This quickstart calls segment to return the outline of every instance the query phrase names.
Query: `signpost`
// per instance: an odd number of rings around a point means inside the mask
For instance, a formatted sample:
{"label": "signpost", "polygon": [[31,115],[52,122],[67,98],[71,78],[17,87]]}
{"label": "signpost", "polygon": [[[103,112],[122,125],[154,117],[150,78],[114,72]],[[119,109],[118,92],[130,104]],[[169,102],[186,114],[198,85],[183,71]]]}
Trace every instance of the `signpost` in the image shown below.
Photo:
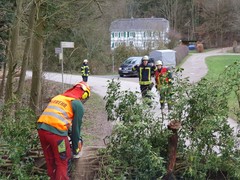
{"label": "signpost", "polygon": [[74,48],[74,42],[68,42],[62,41],[61,43],[61,47],[59,48],[55,48],[55,53],[58,54],[59,54],[59,60],[61,60],[62,75],[62,92],[64,89],[64,84],[63,73],[64,75],[63,70],[63,48]]}
{"label": "signpost", "polygon": [[74,42],[61,42],[61,48],[74,48]]}

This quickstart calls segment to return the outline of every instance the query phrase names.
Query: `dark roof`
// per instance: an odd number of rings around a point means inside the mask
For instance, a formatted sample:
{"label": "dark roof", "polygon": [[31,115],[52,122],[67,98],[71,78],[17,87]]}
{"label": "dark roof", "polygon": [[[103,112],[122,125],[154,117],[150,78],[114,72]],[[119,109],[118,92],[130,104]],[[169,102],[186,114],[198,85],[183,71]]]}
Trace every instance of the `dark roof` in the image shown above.
{"label": "dark roof", "polygon": [[119,19],[112,22],[109,29],[111,32],[114,31],[138,31],[145,30],[165,31],[169,26],[169,21],[163,18],[132,18],[128,19]]}

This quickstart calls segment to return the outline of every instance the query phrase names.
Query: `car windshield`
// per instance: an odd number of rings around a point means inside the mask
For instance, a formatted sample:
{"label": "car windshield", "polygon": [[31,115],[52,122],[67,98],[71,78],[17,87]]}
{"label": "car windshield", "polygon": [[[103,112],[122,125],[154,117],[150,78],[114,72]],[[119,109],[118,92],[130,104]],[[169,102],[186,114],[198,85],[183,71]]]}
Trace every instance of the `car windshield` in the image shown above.
{"label": "car windshield", "polygon": [[137,61],[136,60],[129,58],[131,59],[127,59],[124,63],[125,64],[129,65],[127,64],[133,64]]}

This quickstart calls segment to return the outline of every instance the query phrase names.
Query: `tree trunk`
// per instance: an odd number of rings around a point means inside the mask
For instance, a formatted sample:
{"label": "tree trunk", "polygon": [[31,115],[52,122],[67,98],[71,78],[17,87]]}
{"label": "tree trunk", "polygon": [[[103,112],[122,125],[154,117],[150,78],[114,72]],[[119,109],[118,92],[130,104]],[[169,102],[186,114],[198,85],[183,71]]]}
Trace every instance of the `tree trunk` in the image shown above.
{"label": "tree trunk", "polygon": [[172,135],[169,137],[168,146],[168,154],[169,160],[168,164],[167,173],[164,178],[164,180],[176,179],[175,178],[175,176],[173,174],[174,167],[176,162],[177,150],[178,138],[178,134],[177,132],[180,127],[181,127],[181,123],[178,121],[171,121],[168,125],[168,129],[173,131]]}
{"label": "tree trunk", "polygon": [[5,82],[6,72],[6,64],[7,63],[3,62],[3,71],[1,84],[0,89],[0,99],[3,95]]}
{"label": "tree trunk", "polygon": [[12,87],[13,81],[14,71],[16,67],[17,63],[17,48],[19,39],[19,35],[20,25],[22,14],[22,0],[18,0],[20,1],[16,1],[17,5],[17,11],[15,19],[12,30],[12,35],[10,44],[10,48],[8,54],[8,70],[6,86],[5,97],[5,102],[8,102],[12,100],[13,92],[13,85]]}
{"label": "tree trunk", "polygon": [[19,100],[18,107],[21,103],[21,100],[23,92],[25,79],[26,73],[28,63],[29,59],[28,61],[29,56],[30,48],[31,43],[33,34],[33,29],[35,21],[36,10],[36,6],[33,2],[31,9],[31,11],[29,17],[28,31],[26,44],[25,45],[23,57],[21,68],[21,72],[19,82],[17,91],[17,95]]}
{"label": "tree trunk", "polygon": [[33,48],[32,52],[33,56],[32,73],[32,82],[31,86],[30,103],[30,107],[36,114],[40,110],[39,108],[41,93],[41,82],[42,72],[43,52],[43,44],[44,40],[43,36],[44,30],[44,20],[42,16],[41,15],[41,0],[38,0],[35,5],[36,5],[36,9],[38,9],[39,10],[37,16],[38,17],[36,20],[35,33],[33,39]]}

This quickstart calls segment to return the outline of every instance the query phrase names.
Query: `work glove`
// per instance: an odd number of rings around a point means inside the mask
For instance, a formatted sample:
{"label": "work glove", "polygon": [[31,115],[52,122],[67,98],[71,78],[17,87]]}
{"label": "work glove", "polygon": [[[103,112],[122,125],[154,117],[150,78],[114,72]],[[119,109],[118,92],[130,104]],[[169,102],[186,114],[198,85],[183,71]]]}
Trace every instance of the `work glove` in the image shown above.
{"label": "work glove", "polygon": [[81,157],[82,156],[82,152],[83,142],[82,138],[81,138],[78,143],[78,147],[75,151],[74,149],[73,158],[77,159]]}

